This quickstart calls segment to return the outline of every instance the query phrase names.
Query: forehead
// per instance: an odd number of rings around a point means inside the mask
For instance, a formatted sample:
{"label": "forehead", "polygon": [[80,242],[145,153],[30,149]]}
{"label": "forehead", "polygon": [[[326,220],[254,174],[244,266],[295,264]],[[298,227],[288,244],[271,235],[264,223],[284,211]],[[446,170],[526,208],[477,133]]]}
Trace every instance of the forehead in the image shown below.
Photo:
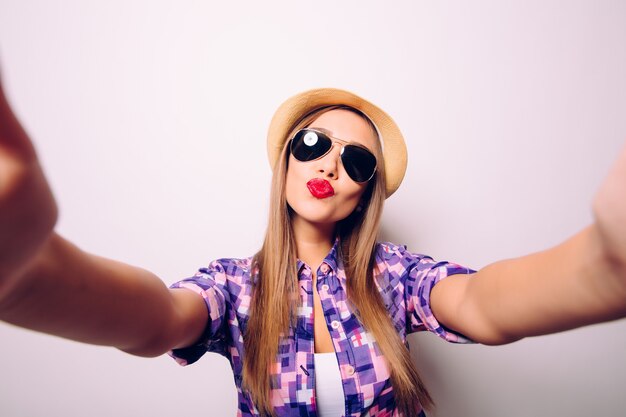
{"label": "forehead", "polygon": [[344,109],[335,109],[322,114],[311,123],[309,127],[323,130],[331,136],[345,141],[358,143],[370,149],[375,149],[377,138],[368,122],[359,115]]}

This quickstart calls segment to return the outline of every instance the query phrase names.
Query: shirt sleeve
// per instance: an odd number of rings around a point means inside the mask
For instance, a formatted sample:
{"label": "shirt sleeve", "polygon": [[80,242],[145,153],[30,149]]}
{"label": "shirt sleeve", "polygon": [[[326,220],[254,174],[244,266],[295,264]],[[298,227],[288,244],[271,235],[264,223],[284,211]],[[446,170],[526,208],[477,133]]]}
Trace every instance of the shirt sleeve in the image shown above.
{"label": "shirt sleeve", "polygon": [[430,307],[430,295],[433,287],[441,280],[451,275],[458,274],[471,274],[477,272],[469,268],[451,262],[436,262],[428,256],[414,255],[419,260],[411,266],[408,272],[408,276],[405,282],[405,293],[407,309],[407,333],[422,331],[430,331],[448,342],[457,343],[473,343],[470,339],[452,330],[446,328],[438,322]]}
{"label": "shirt sleeve", "polygon": [[207,325],[200,339],[192,345],[184,348],[174,349],[168,353],[179,363],[184,366],[195,362],[207,352],[215,352],[225,356],[227,351],[226,334],[226,287],[225,283],[226,279],[223,266],[215,260],[207,268],[200,268],[195,275],[172,284],[169,288],[179,288],[193,291],[203,297],[208,313]]}

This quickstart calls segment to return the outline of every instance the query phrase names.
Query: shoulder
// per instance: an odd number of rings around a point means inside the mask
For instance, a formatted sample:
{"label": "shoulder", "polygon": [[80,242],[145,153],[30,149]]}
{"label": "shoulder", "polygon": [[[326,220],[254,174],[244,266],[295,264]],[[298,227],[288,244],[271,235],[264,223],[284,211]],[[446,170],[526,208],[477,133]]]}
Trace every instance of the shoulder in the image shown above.
{"label": "shoulder", "polygon": [[376,244],[375,253],[375,275],[377,275],[377,281],[380,286],[384,288],[398,288],[403,287],[405,282],[412,270],[415,270],[420,264],[426,260],[432,259],[425,255],[412,252],[408,250],[406,245],[402,245],[389,242],[380,242]]}
{"label": "shoulder", "polygon": [[420,253],[413,252],[408,250],[406,245],[400,245],[389,242],[378,242],[376,248],[376,262],[380,265],[381,263],[388,266],[394,266],[407,269],[413,269],[419,271],[443,268],[456,273],[470,273],[475,271],[458,264],[444,260],[436,260],[431,256]]}
{"label": "shoulder", "polygon": [[427,275],[435,274],[440,277],[456,274],[467,274],[476,272],[470,268],[465,267],[455,263],[443,260],[436,260],[430,256],[423,254],[409,251],[405,245],[401,245],[389,242],[380,242],[376,244],[375,257],[375,267],[380,279],[393,285],[405,282],[405,280],[416,281],[420,281]]}
{"label": "shoulder", "polygon": [[197,275],[202,275],[209,279],[213,280],[216,284],[230,287],[231,285],[235,284],[240,286],[249,284],[251,275],[250,272],[253,261],[253,257],[249,257],[247,258],[221,258],[210,262],[208,266],[200,268]]}
{"label": "shoulder", "polygon": [[432,261],[432,258],[426,255],[409,251],[406,245],[402,245],[389,242],[378,242],[376,245],[375,255],[377,263],[381,263],[393,265],[399,264],[406,267],[412,266],[422,261]]}

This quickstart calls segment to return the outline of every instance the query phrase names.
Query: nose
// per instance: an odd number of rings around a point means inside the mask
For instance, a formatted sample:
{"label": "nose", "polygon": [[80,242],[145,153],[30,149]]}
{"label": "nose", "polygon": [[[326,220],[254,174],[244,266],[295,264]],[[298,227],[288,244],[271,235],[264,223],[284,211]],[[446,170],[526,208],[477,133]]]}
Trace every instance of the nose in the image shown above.
{"label": "nose", "polygon": [[341,144],[334,143],[332,148],[325,156],[318,160],[317,171],[327,177],[335,180],[338,176],[339,170],[339,161],[341,154],[343,148]]}

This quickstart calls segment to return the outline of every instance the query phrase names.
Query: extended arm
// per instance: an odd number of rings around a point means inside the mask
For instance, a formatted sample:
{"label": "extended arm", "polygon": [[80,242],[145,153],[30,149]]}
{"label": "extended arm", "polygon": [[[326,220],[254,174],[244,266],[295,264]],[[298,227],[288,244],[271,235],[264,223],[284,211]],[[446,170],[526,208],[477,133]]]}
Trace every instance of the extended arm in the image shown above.
{"label": "extended arm", "polygon": [[160,354],[171,348],[189,345],[200,336],[208,318],[207,310],[200,296],[183,290],[168,290],[158,277],[145,270],[86,253],[53,232],[57,217],[57,208],[30,141],[9,107],[0,85],[0,319],[20,326],[84,342],[114,346],[134,354],[149,356]]}
{"label": "extended arm", "polygon": [[523,257],[497,262],[488,266],[471,276],[452,276],[440,282],[432,289],[431,300],[433,312],[441,323],[479,342],[487,344],[501,344],[511,342],[527,336],[546,334],[570,329],[589,324],[626,317],[626,148],[594,199],[595,222],[591,225],[556,247]]}
{"label": "extended arm", "polygon": [[19,326],[88,343],[113,346],[130,353],[142,356],[156,356],[172,348],[189,345],[199,338],[208,318],[207,310],[201,297],[191,292],[183,290],[169,290],[157,276],[143,269],[87,253],[77,247],[54,232],[24,273],[15,279],[10,288],[0,300],[0,319]]}

